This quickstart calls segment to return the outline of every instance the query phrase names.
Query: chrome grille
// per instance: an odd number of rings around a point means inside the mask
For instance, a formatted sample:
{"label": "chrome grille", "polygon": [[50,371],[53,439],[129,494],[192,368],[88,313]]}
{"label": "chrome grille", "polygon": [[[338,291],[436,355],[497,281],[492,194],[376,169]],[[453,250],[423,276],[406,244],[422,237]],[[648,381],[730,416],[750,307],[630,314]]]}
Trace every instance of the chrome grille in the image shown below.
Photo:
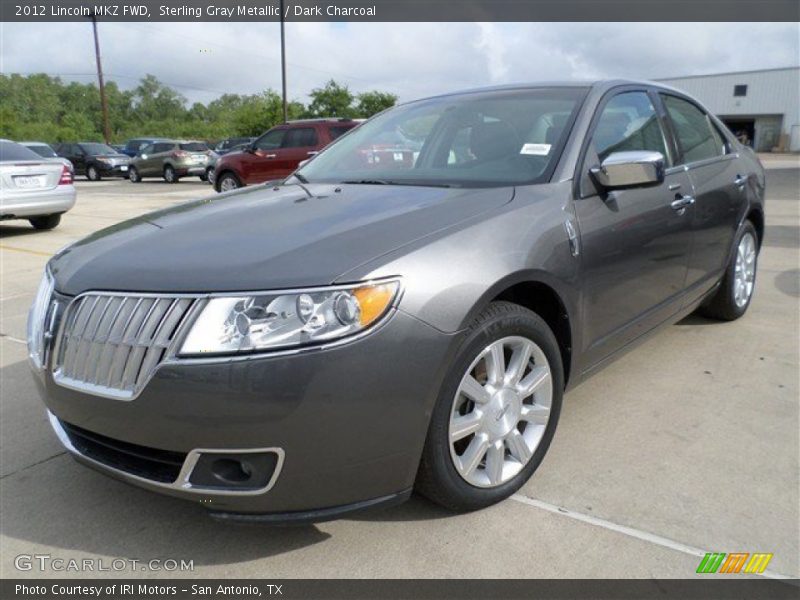
{"label": "chrome grille", "polygon": [[63,317],[54,354],[53,372],[54,380],[62,386],[118,399],[130,399],[139,393],[173,345],[179,326],[197,300],[189,297],[180,297],[89,293],[77,297],[68,307]]}

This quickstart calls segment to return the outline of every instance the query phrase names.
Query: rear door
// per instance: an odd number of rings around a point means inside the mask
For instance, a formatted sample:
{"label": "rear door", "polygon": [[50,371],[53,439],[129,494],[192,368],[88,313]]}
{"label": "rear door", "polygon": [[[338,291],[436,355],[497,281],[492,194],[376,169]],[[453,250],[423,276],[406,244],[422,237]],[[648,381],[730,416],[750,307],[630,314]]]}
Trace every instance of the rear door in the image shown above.
{"label": "rear door", "polygon": [[747,182],[746,173],[740,169],[736,153],[732,152],[729,143],[708,114],[698,105],[686,98],[668,93],[660,93],[678,148],[678,163],[686,168],[694,188],[695,205],[692,214],[693,243],[687,275],[687,303],[694,301],[711,289],[720,278],[728,260],[739,223],[747,208],[746,186]]}
{"label": "rear door", "polygon": [[[602,101],[592,124],[581,170],[580,193],[574,204],[579,226],[582,294],[583,349],[586,354],[587,366],[595,364],[673,315],[680,309],[685,283],[691,243],[691,205],[677,210],[671,206],[674,201],[692,193],[691,182],[682,168],[673,165],[674,148],[665,128],[665,120],[654,95],[647,90],[632,88],[618,92]],[[666,166],[665,180],[661,184],[610,191],[599,190],[588,175],[590,169],[615,152],[636,150],[656,151],[664,155]]]}
{"label": "rear door", "polygon": [[148,168],[152,175],[159,175],[163,174],[164,167],[166,162],[173,150],[177,147],[175,143],[171,142],[159,142],[154,145],[154,150],[152,156],[148,158]]}

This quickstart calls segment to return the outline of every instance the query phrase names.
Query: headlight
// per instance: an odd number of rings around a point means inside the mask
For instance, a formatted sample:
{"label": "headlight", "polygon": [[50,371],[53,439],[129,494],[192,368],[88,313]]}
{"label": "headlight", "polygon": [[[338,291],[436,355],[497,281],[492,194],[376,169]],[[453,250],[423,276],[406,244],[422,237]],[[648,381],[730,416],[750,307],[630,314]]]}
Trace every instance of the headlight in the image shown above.
{"label": "headlight", "polygon": [[399,288],[399,281],[369,283],[350,287],[335,287],[288,293],[268,293],[245,296],[216,297],[209,300],[194,323],[181,348],[179,355],[221,354],[287,348],[327,342],[357,333],[373,325],[385,315],[396,298]]}
{"label": "headlight", "polygon": [[27,337],[29,358],[33,366],[37,369],[41,369],[43,365],[45,321],[53,291],[54,283],[49,271],[45,268],[45,272],[41,281],[28,317],[27,332]]}

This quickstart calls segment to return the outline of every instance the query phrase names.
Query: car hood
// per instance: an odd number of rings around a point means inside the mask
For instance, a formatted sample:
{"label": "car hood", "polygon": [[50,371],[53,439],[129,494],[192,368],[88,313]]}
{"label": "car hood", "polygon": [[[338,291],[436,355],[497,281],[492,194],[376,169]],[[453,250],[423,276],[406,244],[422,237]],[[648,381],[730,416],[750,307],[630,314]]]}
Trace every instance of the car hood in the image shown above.
{"label": "car hood", "polygon": [[291,288],[329,284],[346,271],[413,241],[502,206],[513,198],[513,188],[469,189],[375,185],[312,185],[251,188],[195,201],[133,219],[95,233],[60,252],[49,263],[59,291],[70,296],[90,290],[157,292],[212,292]]}
{"label": "car hood", "polygon": [[107,159],[121,161],[126,161],[130,160],[130,156],[123,154],[102,154],[98,155],[92,155],[93,158],[102,159]]}

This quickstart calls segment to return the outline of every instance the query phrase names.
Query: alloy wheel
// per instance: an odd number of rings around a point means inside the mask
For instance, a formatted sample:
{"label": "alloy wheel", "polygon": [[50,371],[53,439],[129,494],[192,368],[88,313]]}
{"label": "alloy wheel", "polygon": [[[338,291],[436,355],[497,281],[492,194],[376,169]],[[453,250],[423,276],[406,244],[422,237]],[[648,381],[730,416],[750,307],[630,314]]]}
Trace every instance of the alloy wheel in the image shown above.
{"label": "alloy wheel", "polygon": [[231,191],[237,189],[239,186],[235,179],[231,176],[225,176],[220,182],[220,192],[226,192]]}
{"label": "alloy wheel", "polygon": [[164,178],[167,182],[172,183],[175,181],[175,173],[173,168],[169,166],[167,166],[164,171]]}
{"label": "alloy wheel", "polygon": [[756,266],[756,245],[754,237],[750,232],[746,232],[742,237],[737,248],[734,277],[734,300],[737,306],[741,308],[747,304],[753,291],[754,285]]}
{"label": "alloy wheel", "polygon": [[553,396],[552,376],[549,364],[543,350],[531,340],[521,336],[509,336],[496,341],[485,348],[472,363],[463,377],[453,401],[448,432],[451,458],[459,475],[471,485],[483,488],[492,488],[506,483],[518,474],[532,458],[542,439],[550,416]]}

